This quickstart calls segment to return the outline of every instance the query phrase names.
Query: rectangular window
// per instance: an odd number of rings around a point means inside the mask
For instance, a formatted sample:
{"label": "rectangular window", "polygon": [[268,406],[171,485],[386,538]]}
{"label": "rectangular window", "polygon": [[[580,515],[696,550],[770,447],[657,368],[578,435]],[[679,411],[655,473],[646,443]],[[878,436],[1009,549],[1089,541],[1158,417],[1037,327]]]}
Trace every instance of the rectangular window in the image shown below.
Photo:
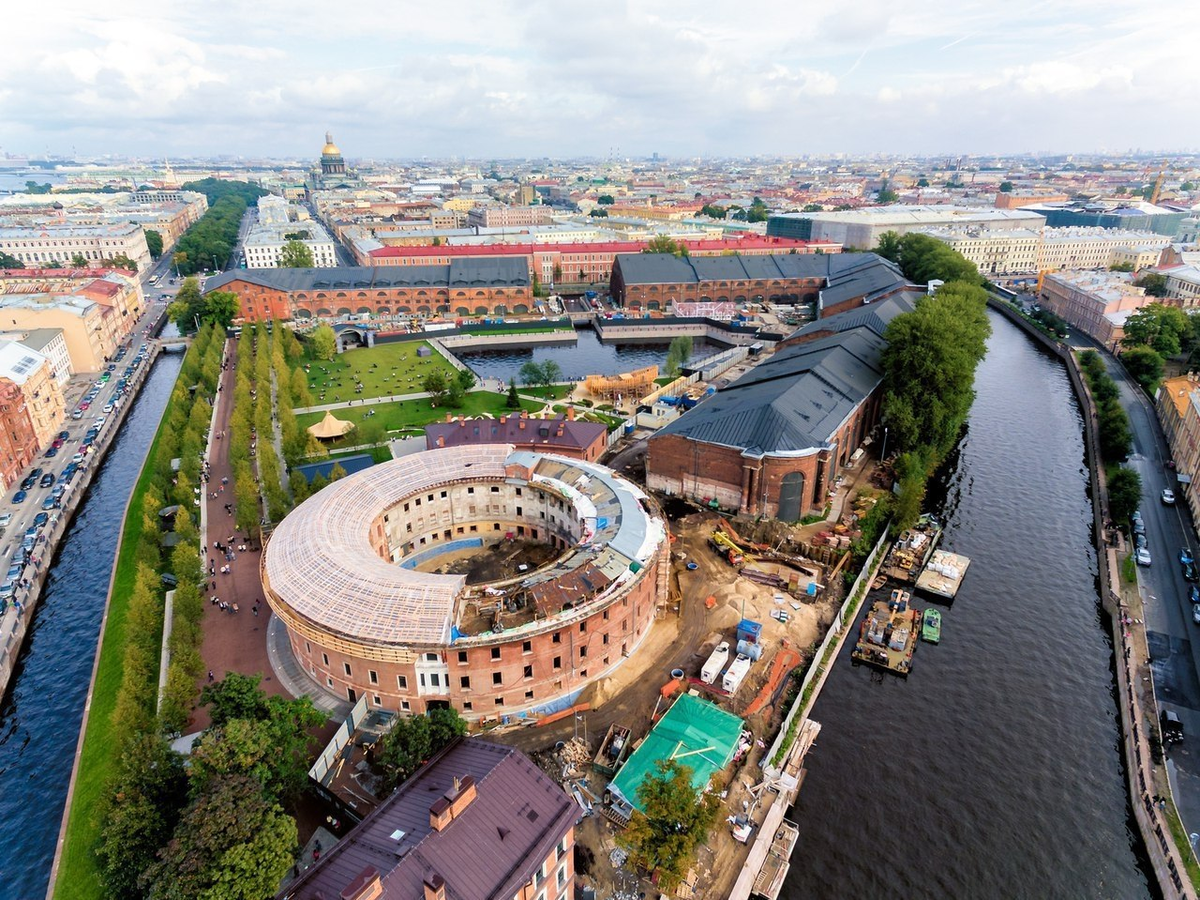
{"label": "rectangular window", "polygon": [[311,654],[311,646],[310,644],[307,640],[305,643],[306,651],[307,653]]}
{"label": "rectangular window", "polygon": [[344,665],[344,672],[346,676],[352,676],[351,668],[350,664],[344,662],[343,667]]}
{"label": "rectangular window", "polygon": [[607,645],[609,642],[609,635],[607,634],[603,634],[602,637],[602,644]]}
{"label": "rectangular window", "polygon": [[409,711],[411,709],[409,701],[405,700],[401,700],[401,709],[405,711]]}
{"label": "rectangular window", "polygon": [[504,706],[504,697],[495,697],[495,706]]}
{"label": "rectangular window", "polygon": [[522,653],[530,653],[532,650],[531,641],[523,641],[522,648]]}
{"label": "rectangular window", "polygon": [[503,685],[502,672],[493,672],[492,677],[493,685]]}
{"label": "rectangular window", "polygon": [[553,661],[552,667],[556,670],[561,669],[562,665],[562,660],[561,656],[554,656]]}
{"label": "rectangular window", "polygon": [[552,635],[552,644],[561,644],[561,632],[557,632]]}
{"label": "rectangular window", "polygon": [[323,652],[322,657],[323,665],[327,667],[329,666],[329,658],[327,654]]}
{"label": "rectangular window", "polygon": [[468,660],[468,656],[467,651],[460,650],[458,653],[458,662],[461,664],[466,664]]}
{"label": "rectangular window", "polygon": [[397,678],[398,688],[401,690],[407,690],[408,687],[406,675],[398,675]]}
{"label": "rectangular window", "polygon": [[464,711],[469,711],[473,709],[473,703],[470,701],[466,701],[462,704]]}
{"label": "rectangular window", "polygon": [[441,491],[440,494],[440,498],[443,499],[447,499],[448,493],[447,495],[447,491]]}
{"label": "rectangular window", "polygon": [[382,706],[381,698],[379,694],[374,694],[372,697],[373,704],[378,707],[378,706]]}
{"label": "rectangular window", "polygon": [[532,665],[526,665],[523,669],[523,677],[529,679],[533,677],[533,669]]}
{"label": "rectangular window", "polygon": [[534,698],[534,694],[533,690],[527,690],[524,696],[526,700],[531,700]]}
{"label": "rectangular window", "polygon": [[606,622],[609,618],[609,612],[608,610],[604,610],[602,614],[602,619]]}
{"label": "rectangular window", "polygon": [[587,657],[587,648],[587,646],[580,647],[580,658],[583,659]]}
{"label": "rectangular window", "polygon": [[579,630],[581,633],[585,633],[587,630],[587,623],[588,622],[584,621],[580,623]]}
{"label": "rectangular window", "polygon": [[460,676],[460,687],[465,690],[470,690],[470,676]]}
{"label": "rectangular window", "polygon": [[501,649],[498,647],[492,647],[491,650],[491,658],[494,660],[499,660],[501,657]]}
{"label": "rectangular window", "polygon": [[371,684],[378,684],[378,673],[374,670],[369,670],[369,680]]}
{"label": "rectangular window", "polygon": [[475,487],[468,487],[467,490],[468,495],[472,495],[475,493],[474,488]]}

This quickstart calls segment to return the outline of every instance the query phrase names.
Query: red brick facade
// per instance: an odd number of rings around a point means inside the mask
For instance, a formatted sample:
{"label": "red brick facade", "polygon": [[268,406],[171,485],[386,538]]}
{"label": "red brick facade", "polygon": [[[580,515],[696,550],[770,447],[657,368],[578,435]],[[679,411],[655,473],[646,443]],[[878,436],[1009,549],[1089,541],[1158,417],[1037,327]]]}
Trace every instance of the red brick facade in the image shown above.
{"label": "red brick facade", "polygon": [[727,280],[697,283],[655,284],[623,284],[619,268],[613,270],[612,295],[624,306],[632,310],[667,310],[672,302],[774,302],[790,304],[817,300],[826,280],[824,276],[808,278],[760,280]]}
{"label": "red brick facade", "polygon": [[21,388],[9,379],[0,379],[0,481],[5,489],[15,482],[37,453],[38,445],[33,423]]}
{"label": "red brick facade", "polygon": [[736,509],[740,514],[778,517],[785,476],[793,489],[799,486],[801,497],[797,518],[823,510],[829,490],[840,469],[849,463],[850,457],[878,422],[880,392],[877,388],[831,436],[829,449],[814,447],[810,453],[798,456],[751,456],[736,448],[701,442],[677,434],[658,434],[649,441],[646,460],[647,485],[652,489],[705,502],[715,498],[723,509]]}

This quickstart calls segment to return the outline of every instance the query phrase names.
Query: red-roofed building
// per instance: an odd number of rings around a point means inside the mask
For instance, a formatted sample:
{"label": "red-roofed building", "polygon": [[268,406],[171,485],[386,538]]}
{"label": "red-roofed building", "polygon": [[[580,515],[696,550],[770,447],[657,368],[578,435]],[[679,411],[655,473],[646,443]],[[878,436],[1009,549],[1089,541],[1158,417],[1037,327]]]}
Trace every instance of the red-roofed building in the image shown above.
{"label": "red-roofed building", "polygon": [[550,453],[591,462],[598,459],[607,447],[607,427],[603,424],[575,420],[574,408],[568,407],[567,413],[546,419],[529,418],[527,414],[514,414],[492,419],[483,418],[465,419],[447,414],[446,422],[425,426],[425,435],[428,449],[476,444],[499,443],[512,444],[519,449]]}
{"label": "red-roofed building", "polygon": [[[613,263],[618,254],[642,252],[648,244],[644,241],[611,241],[607,242],[579,242],[548,244],[511,244],[383,247],[370,252],[371,265],[394,266],[444,264],[461,257],[522,257],[528,262],[531,277],[535,274],[545,284],[607,284],[611,278]],[[785,253],[836,253],[841,251],[840,244],[758,236],[741,238],[681,241],[693,256],[715,256],[728,254],[757,255]]]}

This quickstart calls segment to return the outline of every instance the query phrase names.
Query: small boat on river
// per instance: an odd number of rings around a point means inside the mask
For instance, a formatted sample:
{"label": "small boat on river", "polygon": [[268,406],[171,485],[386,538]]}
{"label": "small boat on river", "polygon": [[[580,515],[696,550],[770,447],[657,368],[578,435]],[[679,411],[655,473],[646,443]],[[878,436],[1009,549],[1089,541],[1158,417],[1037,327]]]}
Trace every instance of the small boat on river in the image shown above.
{"label": "small boat on river", "polygon": [[939,643],[941,634],[941,615],[938,610],[931,608],[927,608],[924,612],[921,636],[924,641],[935,644]]}

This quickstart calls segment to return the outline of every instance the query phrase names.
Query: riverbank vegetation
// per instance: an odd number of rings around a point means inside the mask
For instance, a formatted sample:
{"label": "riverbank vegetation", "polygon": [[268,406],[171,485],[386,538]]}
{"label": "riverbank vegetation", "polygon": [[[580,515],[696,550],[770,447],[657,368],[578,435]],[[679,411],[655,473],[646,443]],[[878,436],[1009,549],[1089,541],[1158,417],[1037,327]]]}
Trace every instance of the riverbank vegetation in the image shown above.
{"label": "riverbank vegetation", "polygon": [[1096,409],[1101,462],[1105,465],[1110,518],[1123,526],[1139,506],[1142,486],[1140,476],[1135,470],[1122,465],[1132,447],[1132,431],[1127,414],[1120,401],[1118,386],[1109,374],[1104,361],[1095,350],[1088,349],[1079,354],[1078,361],[1087,383]]}

